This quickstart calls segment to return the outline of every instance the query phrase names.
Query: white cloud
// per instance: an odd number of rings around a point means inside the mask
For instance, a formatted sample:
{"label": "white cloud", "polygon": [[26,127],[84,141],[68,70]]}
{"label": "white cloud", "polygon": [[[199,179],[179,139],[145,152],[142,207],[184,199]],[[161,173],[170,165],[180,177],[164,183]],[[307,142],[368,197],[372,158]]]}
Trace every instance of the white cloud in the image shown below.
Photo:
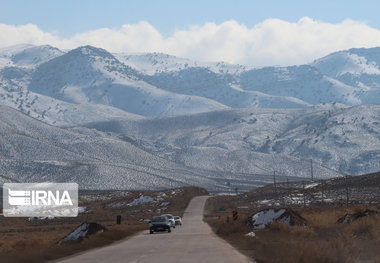
{"label": "white cloud", "polygon": [[113,52],[161,52],[203,61],[225,61],[255,66],[286,65],[308,63],[315,59],[335,51],[357,47],[369,47],[380,46],[380,30],[372,28],[361,22],[350,20],[346,20],[340,23],[334,24],[322,22],[305,17],[294,23],[289,22],[278,19],[267,19],[251,28],[233,21],[227,21],[220,24],[208,23],[198,26],[192,26],[183,30],[179,30],[168,36],[164,36],[153,26],[146,22],[125,25],[115,29],[105,28],[89,31],[75,35],[69,38],[61,38],[54,34],[43,31],[35,25],[30,24],[21,26],[17,26],[0,24],[0,47],[24,43],[39,45],[48,44],[65,49],[69,49],[84,45],[91,45],[103,48]]}

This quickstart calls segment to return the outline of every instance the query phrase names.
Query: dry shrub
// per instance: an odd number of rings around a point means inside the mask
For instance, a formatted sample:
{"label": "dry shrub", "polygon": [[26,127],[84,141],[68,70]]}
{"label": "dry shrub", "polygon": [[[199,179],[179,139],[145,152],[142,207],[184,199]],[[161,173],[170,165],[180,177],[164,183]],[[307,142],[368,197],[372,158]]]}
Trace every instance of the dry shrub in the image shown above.
{"label": "dry shrub", "polygon": [[[350,259],[348,247],[347,249],[347,244],[345,244],[339,239],[328,241],[312,241],[302,242],[298,244],[297,248],[293,247],[292,251],[287,250],[286,252],[289,257],[293,257],[292,261],[287,262],[318,263],[349,263],[354,261]],[[283,261],[284,263],[287,261]]]}
{"label": "dry shrub", "polygon": [[289,230],[290,234],[296,238],[297,239],[306,239],[315,238],[316,235],[315,230],[316,229],[306,226],[292,226]]}
{"label": "dry shrub", "polygon": [[354,237],[365,238],[375,238],[379,236],[380,234],[380,227],[379,223],[380,221],[380,217],[378,216],[370,216],[368,217],[359,219],[354,221],[349,224],[347,224],[346,229],[352,233]]}
{"label": "dry shrub", "polygon": [[250,229],[244,222],[240,221],[230,221],[229,223],[225,222],[219,223],[219,225],[214,229],[216,229],[216,233],[223,236],[226,236],[239,233],[249,233],[247,232],[251,230]]}
{"label": "dry shrub", "polygon": [[340,217],[344,214],[345,214],[344,210],[333,208],[319,208],[314,210],[308,211],[303,212],[303,216],[309,223],[311,225],[318,228],[329,227],[335,224]]}
{"label": "dry shrub", "polygon": [[298,228],[295,232],[291,226],[289,232],[280,232],[269,230],[265,230],[260,232],[256,232],[257,238],[253,241],[254,249],[253,256],[259,263],[301,263],[348,263],[353,262],[351,258],[353,256],[350,251],[352,247],[350,240],[338,238],[323,240],[325,239],[320,240],[311,234],[311,231],[308,227]]}
{"label": "dry shrub", "polygon": [[280,221],[276,221],[272,222],[269,226],[269,229],[276,232],[289,232],[290,228],[289,226],[284,223]]}
{"label": "dry shrub", "polygon": [[[208,221],[217,234],[221,236],[248,256],[252,257],[259,263],[348,263],[355,262],[380,263],[380,215],[362,218],[348,224],[340,224],[336,221],[345,214],[368,209],[367,206],[354,206],[349,208],[343,207],[322,207],[302,209],[296,210],[309,222],[308,226],[295,226],[289,227],[280,222],[276,222],[272,223],[269,229],[261,230],[255,230],[256,238],[244,236],[253,229],[245,225],[243,220],[233,223],[227,223],[220,220]],[[214,215],[219,215],[215,211]]]}

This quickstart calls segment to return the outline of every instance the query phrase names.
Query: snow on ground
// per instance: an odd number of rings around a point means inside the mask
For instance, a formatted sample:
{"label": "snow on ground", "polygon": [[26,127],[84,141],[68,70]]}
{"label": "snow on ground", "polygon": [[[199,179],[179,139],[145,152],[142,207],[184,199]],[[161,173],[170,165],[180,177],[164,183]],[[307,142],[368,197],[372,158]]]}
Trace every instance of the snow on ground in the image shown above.
{"label": "snow on ground", "polygon": [[48,217],[29,217],[28,216],[27,221],[31,221],[42,220],[54,219],[56,217],[50,216]]}
{"label": "snow on ground", "polygon": [[252,216],[251,221],[255,229],[264,229],[270,224],[276,220],[279,220],[289,226],[290,226],[290,217],[284,217],[280,219],[280,217],[287,211],[284,209],[278,209],[280,210],[272,209],[268,209],[257,213]]}
{"label": "snow on ground", "polygon": [[89,235],[91,235],[97,233],[104,232],[105,228],[98,224],[94,223],[83,223],[61,240],[60,239],[59,244],[69,242],[78,242]]}
{"label": "snow on ground", "polygon": [[173,72],[178,71],[189,68],[197,67],[201,67],[206,68],[216,73],[231,74],[238,74],[247,70],[251,68],[246,66],[238,65],[231,64],[223,62],[200,62],[161,53],[133,53],[129,54],[121,53],[113,54],[115,57],[125,64],[145,74],[149,75],[153,75],[164,72]]}
{"label": "snow on ground", "polygon": [[143,195],[139,197],[140,198],[135,199],[131,202],[126,205],[129,206],[134,206],[143,204],[148,203],[154,202],[156,201],[153,197],[147,196],[143,196]]}
{"label": "snow on ground", "polygon": [[176,188],[188,185],[189,180],[197,186],[218,185],[218,183],[204,176],[210,172],[200,172],[166,160],[145,151],[133,144],[113,137],[105,133],[84,128],[88,132],[59,128],[45,124],[9,107],[0,106],[0,143],[3,147],[0,153],[0,174],[6,174],[8,178],[0,177],[0,183],[13,180],[25,182],[54,181],[59,182],[68,180],[77,182],[81,189],[95,189],[99,190],[110,189],[139,189],[150,190]]}
{"label": "snow on ground", "polygon": [[313,188],[319,185],[319,183],[312,183],[307,185],[306,184],[305,189],[307,189]]}
{"label": "snow on ground", "polygon": [[255,202],[259,205],[269,205],[269,206],[275,203],[277,201],[273,200],[262,200]]}
{"label": "snow on ground", "polygon": [[88,229],[88,224],[82,224],[71,233],[62,240],[65,242],[69,242],[76,241],[86,236]]}
{"label": "snow on ground", "polygon": [[82,206],[78,207],[78,213],[84,213],[88,212],[87,207],[84,206],[80,207]]}
{"label": "snow on ground", "polygon": [[252,237],[255,237],[256,235],[253,231],[248,233],[244,236]]}

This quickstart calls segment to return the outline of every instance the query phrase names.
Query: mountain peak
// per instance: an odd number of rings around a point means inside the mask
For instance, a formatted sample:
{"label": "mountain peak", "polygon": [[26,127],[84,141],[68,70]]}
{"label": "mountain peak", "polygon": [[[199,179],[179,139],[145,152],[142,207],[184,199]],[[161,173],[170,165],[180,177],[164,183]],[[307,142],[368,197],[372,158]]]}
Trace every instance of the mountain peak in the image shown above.
{"label": "mountain peak", "polygon": [[105,59],[116,60],[116,58],[110,53],[104,49],[95,47],[88,45],[84,46],[82,46],[72,50],[67,53],[70,56],[91,57],[89,58],[101,58]]}
{"label": "mountain peak", "polygon": [[47,45],[38,46],[30,45],[22,45],[17,45],[1,49],[0,50],[0,57],[3,61],[0,65],[0,67],[12,67],[12,66],[28,68],[34,68],[39,65],[61,55],[65,53],[57,48]]}
{"label": "mountain peak", "polygon": [[356,86],[358,82],[355,80],[351,80],[352,76],[356,76],[360,77],[362,74],[369,75],[376,75],[380,74],[380,47],[375,48],[355,48],[347,50],[335,52],[326,56],[315,61],[311,64],[315,67],[322,73],[330,77],[337,78],[340,80],[344,80],[347,84]]}

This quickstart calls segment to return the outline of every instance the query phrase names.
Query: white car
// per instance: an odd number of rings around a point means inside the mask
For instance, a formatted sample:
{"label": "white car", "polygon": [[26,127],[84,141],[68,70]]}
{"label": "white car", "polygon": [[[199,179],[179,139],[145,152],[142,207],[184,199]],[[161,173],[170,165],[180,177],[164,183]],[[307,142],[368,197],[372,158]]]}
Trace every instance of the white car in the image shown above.
{"label": "white car", "polygon": [[171,224],[172,227],[175,228],[175,221],[173,215],[169,214],[165,214],[161,216],[166,216],[168,220]]}
{"label": "white car", "polygon": [[175,224],[175,225],[179,225],[182,226],[182,220],[180,216],[174,216]]}

